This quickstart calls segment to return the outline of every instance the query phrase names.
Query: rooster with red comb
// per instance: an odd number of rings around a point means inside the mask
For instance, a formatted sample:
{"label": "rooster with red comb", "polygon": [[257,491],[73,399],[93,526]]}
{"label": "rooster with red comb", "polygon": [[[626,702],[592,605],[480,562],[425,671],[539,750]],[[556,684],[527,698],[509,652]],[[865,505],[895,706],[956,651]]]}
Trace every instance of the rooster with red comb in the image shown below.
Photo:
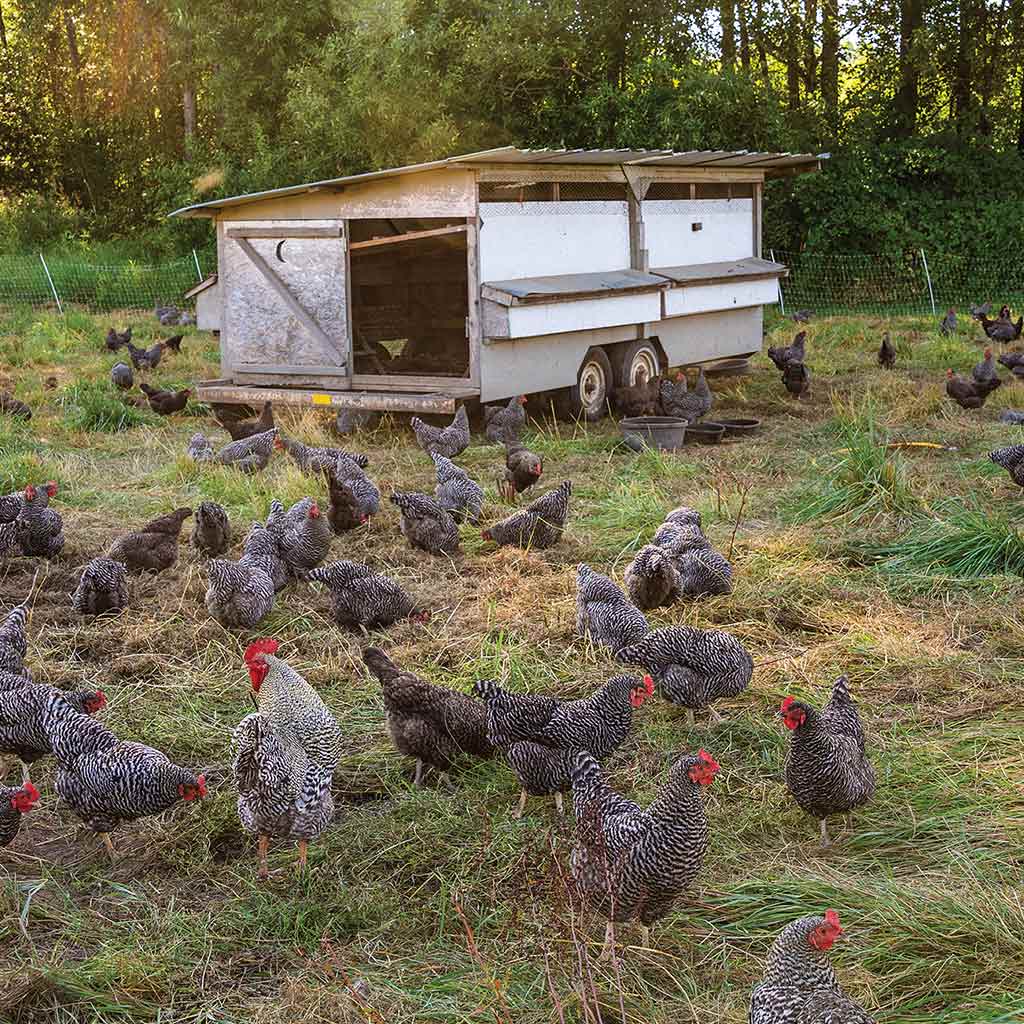
{"label": "rooster with red comb", "polygon": [[39,792],[31,782],[25,782],[21,787],[11,788],[0,784],[0,848],[5,847],[13,841],[19,831],[22,815],[33,810],[40,797]]}
{"label": "rooster with red comb", "polygon": [[827,954],[843,932],[837,912],[830,909],[822,915],[809,915],[792,922],[780,933],[770,952],[763,979],[753,990],[749,1015],[749,1024],[875,1024],[875,1019],[843,992]]}
{"label": "rooster with red comb", "polygon": [[298,840],[300,872],[305,868],[308,842],[317,837],[332,820],[334,805],[330,787],[340,748],[341,733],[336,721],[310,683],[276,655],[278,642],[267,637],[248,646],[244,656],[258,710],[244,718],[234,732],[234,772],[239,790],[238,809],[241,826],[258,837],[260,879],[268,876],[267,854],[270,836]]}

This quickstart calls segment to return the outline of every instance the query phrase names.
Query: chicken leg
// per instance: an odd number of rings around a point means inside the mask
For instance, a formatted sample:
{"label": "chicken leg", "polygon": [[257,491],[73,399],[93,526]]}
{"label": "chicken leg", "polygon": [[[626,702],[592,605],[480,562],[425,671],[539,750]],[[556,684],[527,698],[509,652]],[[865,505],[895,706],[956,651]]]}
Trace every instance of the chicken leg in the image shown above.
{"label": "chicken leg", "polygon": [[298,839],[298,872],[301,874],[305,872],[307,864],[307,860],[308,840],[304,839]]}
{"label": "chicken leg", "polygon": [[820,822],[821,834],[821,845],[822,849],[828,849],[833,845],[828,833],[827,820],[823,817]]}
{"label": "chicken leg", "polygon": [[641,938],[643,947],[647,949],[651,948],[651,938],[650,927],[646,925],[641,925]]}
{"label": "chicken leg", "polygon": [[526,790],[522,788],[521,792],[520,799],[517,809],[513,811],[511,816],[514,820],[518,820],[523,816],[528,798],[528,794]]}
{"label": "chicken leg", "polygon": [[109,833],[105,832],[100,833],[106,847],[110,860],[112,861],[116,860],[117,855]]}
{"label": "chicken leg", "polygon": [[413,782],[414,786],[418,788],[422,787],[422,782],[424,770],[424,764],[421,759],[417,759],[415,773]]}
{"label": "chicken leg", "polygon": [[555,805],[557,811],[560,815],[564,815],[565,812],[564,807],[564,800],[563,793],[560,791],[554,794]]}
{"label": "chicken leg", "polygon": [[613,957],[615,950],[614,922],[608,921],[606,926],[605,941],[599,959],[600,963],[606,961]]}
{"label": "chicken leg", "polygon": [[260,880],[266,880],[269,875],[267,859],[269,840],[269,836],[261,834],[258,838],[258,876]]}

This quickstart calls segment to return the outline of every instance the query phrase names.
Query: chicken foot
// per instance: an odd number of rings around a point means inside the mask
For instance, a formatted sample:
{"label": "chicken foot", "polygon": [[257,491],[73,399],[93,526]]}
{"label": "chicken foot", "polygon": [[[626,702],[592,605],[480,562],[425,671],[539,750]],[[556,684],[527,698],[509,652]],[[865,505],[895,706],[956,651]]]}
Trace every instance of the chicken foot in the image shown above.
{"label": "chicken foot", "polygon": [[267,857],[269,842],[269,836],[260,834],[258,838],[258,878],[265,881],[269,875]]}
{"label": "chicken foot", "polygon": [[832,841],[829,837],[826,818],[822,818],[820,822],[821,836],[821,849],[829,849],[832,845]]}
{"label": "chicken foot", "polygon": [[307,863],[308,840],[304,839],[298,839],[298,871],[300,875],[306,871]]}
{"label": "chicken foot", "polygon": [[520,796],[520,800],[517,808],[512,812],[511,816],[513,820],[519,820],[523,816],[528,798],[528,794],[526,790],[522,788]]}
{"label": "chicken foot", "polygon": [[608,921],[606,926],[605,939],[603,947],[599,958],[599,962],[605,962],[613,957],[615,950],[615,943],[614,924],[612,921]]}
{"label": "chicken foot", "polygon": [[561,815],[565,814],[564,805],[564,800],[563,793],[561,791],[554,793],[554,799],[557,812]]}

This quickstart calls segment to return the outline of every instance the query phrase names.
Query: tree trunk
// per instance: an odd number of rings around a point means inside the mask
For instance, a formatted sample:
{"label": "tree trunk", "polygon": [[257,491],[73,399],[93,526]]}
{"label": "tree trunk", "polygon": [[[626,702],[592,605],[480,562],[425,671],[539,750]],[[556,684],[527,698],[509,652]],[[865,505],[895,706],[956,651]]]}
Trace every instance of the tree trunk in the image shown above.
{"label": "tree trunk", "polygon": [[790,111],[797,111],[800,107],[800,88],[801,66],[800,43],[800,28],[798,16],[798,9],[795,3],[789,7],[790,18],[786,34],[786,59],[787,106]]}
{"label": "tree trunk", "polygon": [[80,51],[78,47],[76,27],[70,12],[64,11],[64,26],[67,40],[69,55],[75,86],[75,96],[80,113],[84,106],[84,84],[82,80]]}
{"label": "tree trunk", "polygon": [[750,48],[750,41],[746,0],[739,0],[737,8],[740,38],[740,49],[739,56],[741,65],[744,72],[749,74],[751,61]]}
{"label": "tree trunk", "polygon": [[5,51],[8,49],[8,43],[5,24],[3,15],[2,0],[0,0],[0,43]]}
{"label": "tree trunk", "polygon": [[723,70],[731,71],[735,68],[736,58],[735,19],[735,0],[720,0],[720,15],[722,39],[721,44],[721,62]]}
{"label": "tree trunk", "polygon": [[186,149],[190,148],[196,131],[197,112],[196,107],[196,94],[191,84],[186,84],[183,88],[183,116],[184,140]]}
{"label": "tree trunk", "polygon": [[762,4],[762,0],[755,0],[755,34],[758,59],[762,81],[765,86],[770,86],[770,74],[765,41],[764,22]]}
{"label": "tree trunk", "polygon": [[975,18],[976,10],[974,0],[960,0],[958,7],[958,25],[956,51],[951,86],[951,114],[956,123],[957,133],[967,133],[975,127],[971,123],[974,104],[972,85],[973,76],[971,62],[974,33],[981,28],[980,19]]}
{"label": "tree trunk", "polygon": [[839,63],[840,39],[838,16],[838,0],[822,0],[822,40],[820,66],[820,88],[824,107],[826,122],[834,136],[838,130]]}
{"label": "tree trunk", "polygon": [[915,133],[919,102],[919,72],[915,44],[917,37],[923,26],[923,0],[902,0],[901,7],[899,64],[900,69],[899,84],[894,100],[895,126],[895,138],[908,138]]}
{"label": "tree trunk", "polygon": [[1018,108],[1017,149],[1024,157],[1024,67],[1021,68],[1019,83]]}
{"label": "tree trunk", "polygon": [[817,17],[817,0],[804,0],[803,45],[804,76],[806,84],[806,90],[809,95],[817,92],[817,62],[816,39]]}

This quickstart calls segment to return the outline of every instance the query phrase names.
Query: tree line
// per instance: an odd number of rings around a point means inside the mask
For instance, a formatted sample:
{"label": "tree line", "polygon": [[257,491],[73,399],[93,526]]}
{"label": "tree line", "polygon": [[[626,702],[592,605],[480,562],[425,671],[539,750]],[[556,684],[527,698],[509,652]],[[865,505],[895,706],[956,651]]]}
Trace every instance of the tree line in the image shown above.
{"label": "tree line", "polygon": [[970,255],[1010,249],[1024,208],[1024,68],[1015,42],[1024,40],[1024,0],[500,0],[306,0],[302,3],[217,0],[0,0],[0,244],[5,250],[68,238],[117,239],[167,251],[209,242],[204,225],[165,223],[166,212],[188,202],[503,145],[821,151],[833,154],[826,173],[770,186],[765,236],[776,248],[839,252],[891,252],[919,246]]}

